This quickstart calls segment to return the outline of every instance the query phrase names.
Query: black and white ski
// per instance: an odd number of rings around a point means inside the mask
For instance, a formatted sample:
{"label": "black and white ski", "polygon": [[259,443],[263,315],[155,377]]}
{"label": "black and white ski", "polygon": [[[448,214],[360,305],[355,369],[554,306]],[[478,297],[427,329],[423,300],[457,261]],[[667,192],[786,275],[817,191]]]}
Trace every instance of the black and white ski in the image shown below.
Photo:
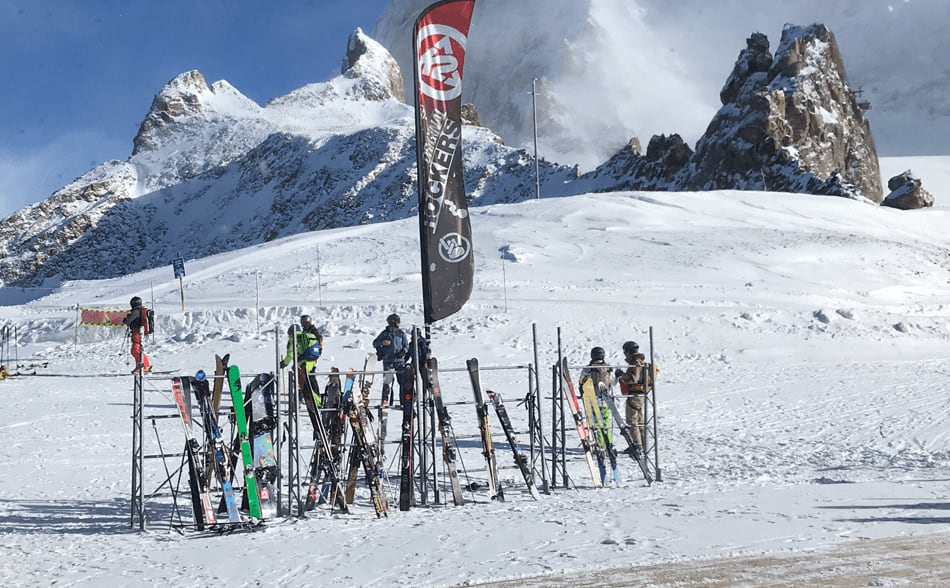
{"label": "black and white ski", "polygon": [[[363,386],[345,386],[341,403],[343,410],[348,418],[353,432],[353,449],[351,455],[356,455],[362,463],[366,480],[377,517],[388,516],[390,509],[389,500],[381,478],[382,464],[377,441],[369,421],[369,417],[363,401]],[[352,502],[350,485],[346,489],[348,502]]]}
{"label": "black and white ski", "polygon": [[402,373],[396,373],[397,377],[402,378],[402,385],[401,406],[403,415],[400,444],[401,448],[400,473],[400,511],[408,511],[413,503],[414,483],[414,431],[415,407],[414,398],[415,378],[407,365]]}
{"label": "black and white ski", "polygon": [[212,409],[212,393],[204,371],[199,371],[191,382],[197,398],[205,431],[213,457],[213,463],[215,474],[222,487],[223,499],[229,522],[238,523],[242,521],[237,502],[234,494],[232,478],[232,468],[226,444],[219,429],[216,416]]}
{"label": "black and white ski", "polygon": [[477,358],[467,360],[467,365],[473,389],[483,452],[486,463],[490,496],[492,500],[504,501],[504,495],[500,483],[491,436],[489,420],[489,412],[481,386]]}
{"label": "black and white ski", "polygon": [[609,392],[606,391],[602,396],[605,400],[613,417],[619,428],[622,436],[629,446],[625,451],[628,455],[638,463],[645,479],[648,484],[652,484],[653,477],[649,470],[645,456],[641,448],[635,441],[625,420],[622,416],[614,398]]}
{"label": "black and white ski", "polygon": [[450,416],[444,402],[441,392],[438,373],[438,360],[434,357],[430,357],[428,363],[429,384],[431,388],[441,438],[444,464],[450,480],[454,504],[458,506],[464,505],[464,499],[458,475],[457,464],[457,443]]}
{"label": "black and white ski", "polygon": [[534,473],[530,461],[526,455],[520,451],[513,427],[509,416],[500,394],[487,389],[486,393],[494,407],[514,456],[514,460],[524,479],[530,494],[536,500],[540,500],[540,494],[537,489],[534,479]]}
{"label": "black and white ski", "polygon": [[187,399],[182,387],[187,386],[187,381],[175,376],[172,380],[172,389],[183,427],[185,436],[185,446],[188,463],[190,488],[196,530],[203,531],[206,525],[216,525],[216,516],[210,497],[209,486],[199,459],[200,451],[200,445],[193,435],[190,393]]}

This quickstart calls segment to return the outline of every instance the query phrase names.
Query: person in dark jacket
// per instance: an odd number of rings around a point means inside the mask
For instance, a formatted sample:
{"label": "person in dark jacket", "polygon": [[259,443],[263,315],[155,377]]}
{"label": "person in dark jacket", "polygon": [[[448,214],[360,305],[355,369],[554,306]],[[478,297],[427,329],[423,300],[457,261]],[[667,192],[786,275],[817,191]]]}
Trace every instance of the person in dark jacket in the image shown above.
{"label": "person in dark jacket", "polygon": [[146,373],[151,372],[151,367],[149,359],[142,349],[142,335],[143,321],[148,320],[140,297],[136,296],[130,300],[131,310],[123,320],[123,322],[129,329],[131,336],[131,347],[130,352],[136,363],[136,367],[132,372],[133,374]]}
{"label": "person in dark jacket", "polygon": [[406,362],[409,351],[409,340],[406,334],[400,329],[400,317],[396,314],[392,314],[387,317],[387,327],[373,340],[373,346],[376,350],[378,359],[382,361],[384,373],[382,400],[379,410],[379,440],[381,454],[385,454],[385,442],[387,422],[387,408],[392,403],[393,387],[393,379],[399,380],[400,399],[404,392],[410,390],[413,384],[412,377],[412,370],[407,368]]}

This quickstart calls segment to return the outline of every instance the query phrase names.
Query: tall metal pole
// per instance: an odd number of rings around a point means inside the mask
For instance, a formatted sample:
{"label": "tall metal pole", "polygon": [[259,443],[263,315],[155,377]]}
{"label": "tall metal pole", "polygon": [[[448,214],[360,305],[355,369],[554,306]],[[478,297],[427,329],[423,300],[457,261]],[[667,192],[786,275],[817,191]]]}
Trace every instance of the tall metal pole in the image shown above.
{"label": "tall metal pole", "polygon": [[[539,454],[541,463],[542,481],[542,489],[545,494],[550,493],[545,456],[544,455],[544,436],[543,431],[540,390],[540,377],[538,349],[537,327],[536,323],[532,323],[532,327],[534,358],[534,380],[532,388],[532,392],[534,399],[532,410],[534,425],[537,429],[537,434]],[[534,459],[534,439],[532,436],[532,459]]]}
{"label": "tall metal pole", "polygon": [[534,152],[536,179],[536,200],[540,200],[540,178],[538,154],[538,141],[537,118],[536,95],[536,85],[537,79],[536,77],[532,79],[532,98],[533,120]]}
{"label": "tall metal pole", "polygon": [[649,375],[650,389],[650,395],[653,412],[653,435],[654,457],[656,472],[655,478],[657,482],[663,482],[662,478],[661,469],[659,464],[657,432],[658,428],[657,421],[654,369],[653,336],[653,329],[651,325],[649,329],[650,359]]}
{"label": "tall metal pole", "polygon": [[[277,433],[274,441],[275,445],[274,451],[277,462],[277,478],[275,482],[275,486],[277,490],[277,512],[280,513],[284,512],[282,508],[284,493],[282,490],[281,445],[281,411],[280,403],[281,395],[281,375],[280,362],[281,358],[280,349],[280,329],[279,325],[275,325],[274,329],[275,337],[275,390],[274,397],[276,400],[276,408],[275,412],[276,420],[275,429]],[[290,515],[288,503],[288,510],[287,514]]]}

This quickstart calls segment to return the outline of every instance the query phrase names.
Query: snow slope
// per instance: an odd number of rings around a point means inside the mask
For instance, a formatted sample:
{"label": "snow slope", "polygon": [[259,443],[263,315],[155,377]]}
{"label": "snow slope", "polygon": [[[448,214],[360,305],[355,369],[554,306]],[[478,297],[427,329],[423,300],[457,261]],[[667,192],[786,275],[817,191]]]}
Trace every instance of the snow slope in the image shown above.
{"label": "snow slope", "polygon": [[[186,263],[184,313],[170,266],[110,280],[71,282],[31,304],[0,307],[0,322],[17,327],[19,364],[49,361],[37,374],[0,382],[8,404],[0,416],[1,456],[8,469],[0,484],[0,582],[25,586],[369,585],[448,585],[507,579],[530,585],[630,584],[649,577],[654,585],[672,585],[672,574],[700,568],[698,586],[724,574],[722,568],[755,560],[785,563],[784,582],[822,584],[837,576],[833,553],[900,539],[910,553],[946,539],[948,458],[950,287],[946,206],[908,213],[838,198],[754,192],[596,194],[472,208],[477,280],[471,303],[433,329],[433,351],[445,371],[441,383],[461,442],[466,477],[485,479],[467,376],[458,371],[471,356],[490,368],[533,363],[532,324],[538,332],[541,391],[547,395],[560,327],[564,353],[575,367],[585,363],[590,346],[603,345],[616,363],[623,340],[634,339],[647,348],[647,328],[654,329],[662,481],[647,487],[628,458],[620,461],[626,483],[622,488],[592,489],[578,450],[570,451],[571,489],[558,488],[535,503],[525,492],[501,437],[496,440],[508,502],[490,503],[484,491],[466,494],[467,506],[430,505],[376,520],[362,486],[353,515],[317,510],[307,519],[270,521],[260,532],[199,539],[169,529],[172,511],[167,496],[148,501],[148,532],[130,528],[131,377],[122,376],[132,368],[120,330],[75,328],[76,305],[122,309],[133,294],[156,301],[160,332],[148,350],[157,368],[188,374],[213,368],[213,354],[228,353],[245,375],[274,369],[279,334],[302,312],[312,314],[327,338],[319,369],[359,367],[389,312],[400,312],[405,328],[422,317],[415,219],[307,233]],[[895,553],[872,551],[861,571],[877,583],[928,583],[927,570],[903,568]],[[520,400],[529,389],[524,370],[485,371],[482,384],[504,394],[519,430],[527,426]],[[180,449],[180,427],[171,419],[146,420],[146,453]],[[147,380],[146,415],[174,413],[167,377]],[[950,158],[885,162],[885,169],[927,164],[947,179]],[[167,477],[160,459],[146,461],[147,492]],[[756,585],[769,575],[745,575],[729,584]],[[946,194],[949,182],[927,188]],[[549,429],[550,408],[545,401],[544,426]]]}

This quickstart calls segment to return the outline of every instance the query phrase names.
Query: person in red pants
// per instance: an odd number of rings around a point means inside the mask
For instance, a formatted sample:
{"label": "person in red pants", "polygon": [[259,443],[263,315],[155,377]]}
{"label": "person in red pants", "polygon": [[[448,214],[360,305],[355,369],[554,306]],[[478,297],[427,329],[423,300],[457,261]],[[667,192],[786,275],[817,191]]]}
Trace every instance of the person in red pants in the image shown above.
{"label": "person in red pants", "polygon": [[147,314],[140,297],[136,296],[130,300],[131,310],[123,320],[123,323],[128,327],[131,334],[131,346],[130,353],[135,360],[136,364],[136,368],[131,372],[134,374],[143,373],[147,373],[151,371],[150,362],[142,347],[142,333],[143,327],[146,332],[150,331],[147,324]]}

